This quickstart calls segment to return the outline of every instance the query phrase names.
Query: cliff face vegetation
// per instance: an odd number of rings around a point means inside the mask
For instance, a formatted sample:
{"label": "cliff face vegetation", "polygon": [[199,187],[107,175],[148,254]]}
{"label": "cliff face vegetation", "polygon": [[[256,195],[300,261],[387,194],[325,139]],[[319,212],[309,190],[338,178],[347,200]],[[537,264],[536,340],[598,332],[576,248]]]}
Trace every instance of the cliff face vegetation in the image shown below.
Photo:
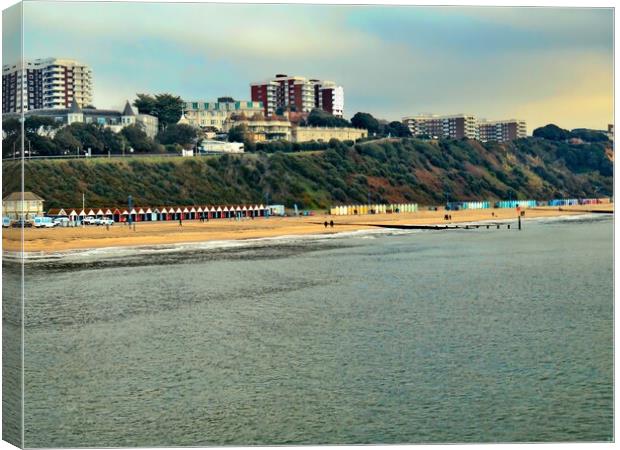
{"label": "cliff face vegetation", "polygon": [[[463,140],[427,141],[409,138],[375,140],[353,145],[332,141],[319,151],[291,153],[259,153],[188,158],[145,157],[121,159],[33,160],[24,162],[25,188],[46,198],[45,208],[81,206],[84,191],[89,207],[126,205],[128,195],[132,195],[137,206],[244,203],[265,203],[267,193],[269,203],[297,204],[301,208],[326,208],[333,204],[366,203],[369,197],[373,203],[388,202],[417,202],[421,204],[441,204],[448,196],[450,200],[541,199],[564,197],[611,196],[613,191],[613,151],[609,143],[572,144],[535,138],[529,138],[503,144]],[[4,194],[19,189],[20,162],[3,161]]]}

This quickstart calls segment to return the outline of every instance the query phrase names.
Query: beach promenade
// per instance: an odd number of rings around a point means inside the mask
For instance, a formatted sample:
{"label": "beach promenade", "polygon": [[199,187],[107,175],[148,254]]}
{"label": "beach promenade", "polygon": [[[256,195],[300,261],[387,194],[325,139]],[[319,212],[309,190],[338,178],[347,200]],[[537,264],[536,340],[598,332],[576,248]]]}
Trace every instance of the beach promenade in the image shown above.
{"label": "beach promenade", "polygon": [[[45,229],[24,228],[24,252],[58,252],[94,248],[158,245],[227,240],[253,239],[295,235],[328,234],[368,229],[375,229],[374,224],[389,225],[439,225],[469,222],[517,220],[517,211],[513,209],[493,209],[450,211],[451,220],[447,221],[443,218],[447,212],[442,209],[436,211],[422,210],[411,213],[346,216],[338,216],[318,214],[313,216],[297,217],[277,217],[236,220],[184,221],[181,227],[178,222],[141,222],[136,224],[135,230],[127,225],[117,224],[110,227],[94,226]],[[602,211],[613,212],[613,204],[601,204],[564,207],[539,207],[525,210],[524,229],[527,229],[527,220],[534,218],[585,214],[591,211]],[[7,228],[2,233],[3,251],[14,252],[21,250],[21,229]],[[324,227],[324,221],[334,221],[334,227]]]}

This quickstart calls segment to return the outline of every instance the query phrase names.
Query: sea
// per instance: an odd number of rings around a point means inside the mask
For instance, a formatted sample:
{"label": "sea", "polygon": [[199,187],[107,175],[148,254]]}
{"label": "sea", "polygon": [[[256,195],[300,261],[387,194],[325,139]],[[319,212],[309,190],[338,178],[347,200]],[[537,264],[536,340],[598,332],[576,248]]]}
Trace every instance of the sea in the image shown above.
{"label": "sea", "polygon": [[90,447],[517,442],[613,441],[613,219],[608,215],[526,220],[522,229],[497,229],[388,231],[384,230],[273,239],[88,251],[29,258],[25,265],[24,358],[24,446],[29,447]]}

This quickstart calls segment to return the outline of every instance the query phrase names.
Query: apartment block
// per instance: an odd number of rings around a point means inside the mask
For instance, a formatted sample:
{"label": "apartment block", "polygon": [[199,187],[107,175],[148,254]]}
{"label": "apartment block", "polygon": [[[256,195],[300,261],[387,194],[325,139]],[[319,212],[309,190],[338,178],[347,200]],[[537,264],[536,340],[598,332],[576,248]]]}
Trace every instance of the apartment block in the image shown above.
{"label": "apartment block", "polygon": [[249,118],[255,115],[264,113],[263,103],[260,101],[236,101],[231,98],[219,98],[217,102],[193,101],[185,102],[184,107],[184,115],[190,125],[203,128],[206,127],[211,127],[221,131],[226,121],[230,119],[233,115],[244,115]]}
{"label": "apartment block", "polygon": [[483,120],[479,121],[479,139],[483,142],[491,141],[504,142],[511,141],[517,139],[527,137],[527,129],[526,122],[522,120],[512,119],[491,121]]}
{"label": "apartment block", "polygon": [[461,114],[443,116],[428,114],[412,116],[403,118],[402,122],[408,126],[413,136],[427,136],[431,138],[445,138],[460,139],[465,138],[474,139],[478,139],[478,131],[477,120],[473,115]]}
{"label": "apartment block", "polygon": [[263,103],[265,116],[273,116],[278,108],[295,112],[306,113],[315,108],[320,108],[336,116],[342,117],[344,109],[344,91],[341,86],[337,86],[334,82],[315,79],[310,79],[300,76],[289,76],[285,74],[277,74],[272,80],[250,84],[252,101],[259,101]]}
{"label": "apartment block", "polygon": [[39,109],[69,108],[75,99],[80,106],[84,107],[92,103],[92,71],[88,66],[71,59],[43,58],[3,66],[2,99],[2,110],[5,113],[27,111]]}

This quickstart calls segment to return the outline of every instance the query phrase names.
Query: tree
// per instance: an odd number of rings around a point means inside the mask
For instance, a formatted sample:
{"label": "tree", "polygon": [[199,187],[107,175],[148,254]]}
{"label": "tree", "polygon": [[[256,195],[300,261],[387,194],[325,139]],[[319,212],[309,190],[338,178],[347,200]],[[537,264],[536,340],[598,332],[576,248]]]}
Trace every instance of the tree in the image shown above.
{"label": "tree", "polygon": [[604,133],[593,130],[585,129],[575,129],[571,131],[571,137],[578,138],[586,142],[607,142],[610,140]]}
{"label": "tree", "polygon": [[131,125],[123,128],[121,131],[122,136],[126,139],[127,145],[137,152],[142,153],[154,153],[163,151],[162,147],[158,145],[151,139],[145,133],[138,125]]}
{"label": "tree", "polygon": [[384,133],[389,134],[393,137],[411,137],[411,133],[409,129],[406,125],[401,122],[396,121],[392,121],[384,127]]}
{"label": "tree", "polygon": [[158,117],[160,130],[165,130],[169,125],[177,123],[181,117],[184,103],[180,97],[165,93],[153,96],[149,94],[137,94],[137,98],[133,103],[141,114],[149,114]]}
{"label": "tree", "polygon": [[156,108],[156,100],[152,95],[148,94],[137,94],[137,98],[134,100],[133,104],[138,110],[142,114],[157,115]]}
{"label": "tree", "polygon": [[306,123],[310,126],[337,127],[350,127],[351,123],[344,119],[336,117],[329,113],[321,109],[315,108],[310,113],[307,118]]}
{"label": "tree", "polygon": [[195,142],[198,136],[198,130],[194,127],[183,124],[172,124],[158,134],[158,138],[159,142],[165,145],[174,144],[179,144],[185,147],[191,147]]}
{"label": "tree", "polygon": [[378,120],[374,118],[371,114],[362,112],[358,112],[352,117],[351,122],[354,127],[368,130],[370,135],[375,134],[380,134],[382,130],[381,131],[381,126]]}
{"label": "tree", "polygon": [[75,153],[78,148],[82,148],[80,141],[73,135],[68,127],[66,127],[59,130],[55,135],[53,140],[60,154],[67,153]]}
{"label": "tree", "polygon": [[533,136],[549,140],[557,141],[561,141],[571,138],[571,133],[567,130],[563,129],[554,124],[549,124],[542,127],[538,128],[533,131]]}
{"label": "tree", "polygon": [[228,135],[228,142],[237,142],[241,143],[245,142],[246,138],[247,130],[247,126],[244,124],[234,126],[229,130]]}

